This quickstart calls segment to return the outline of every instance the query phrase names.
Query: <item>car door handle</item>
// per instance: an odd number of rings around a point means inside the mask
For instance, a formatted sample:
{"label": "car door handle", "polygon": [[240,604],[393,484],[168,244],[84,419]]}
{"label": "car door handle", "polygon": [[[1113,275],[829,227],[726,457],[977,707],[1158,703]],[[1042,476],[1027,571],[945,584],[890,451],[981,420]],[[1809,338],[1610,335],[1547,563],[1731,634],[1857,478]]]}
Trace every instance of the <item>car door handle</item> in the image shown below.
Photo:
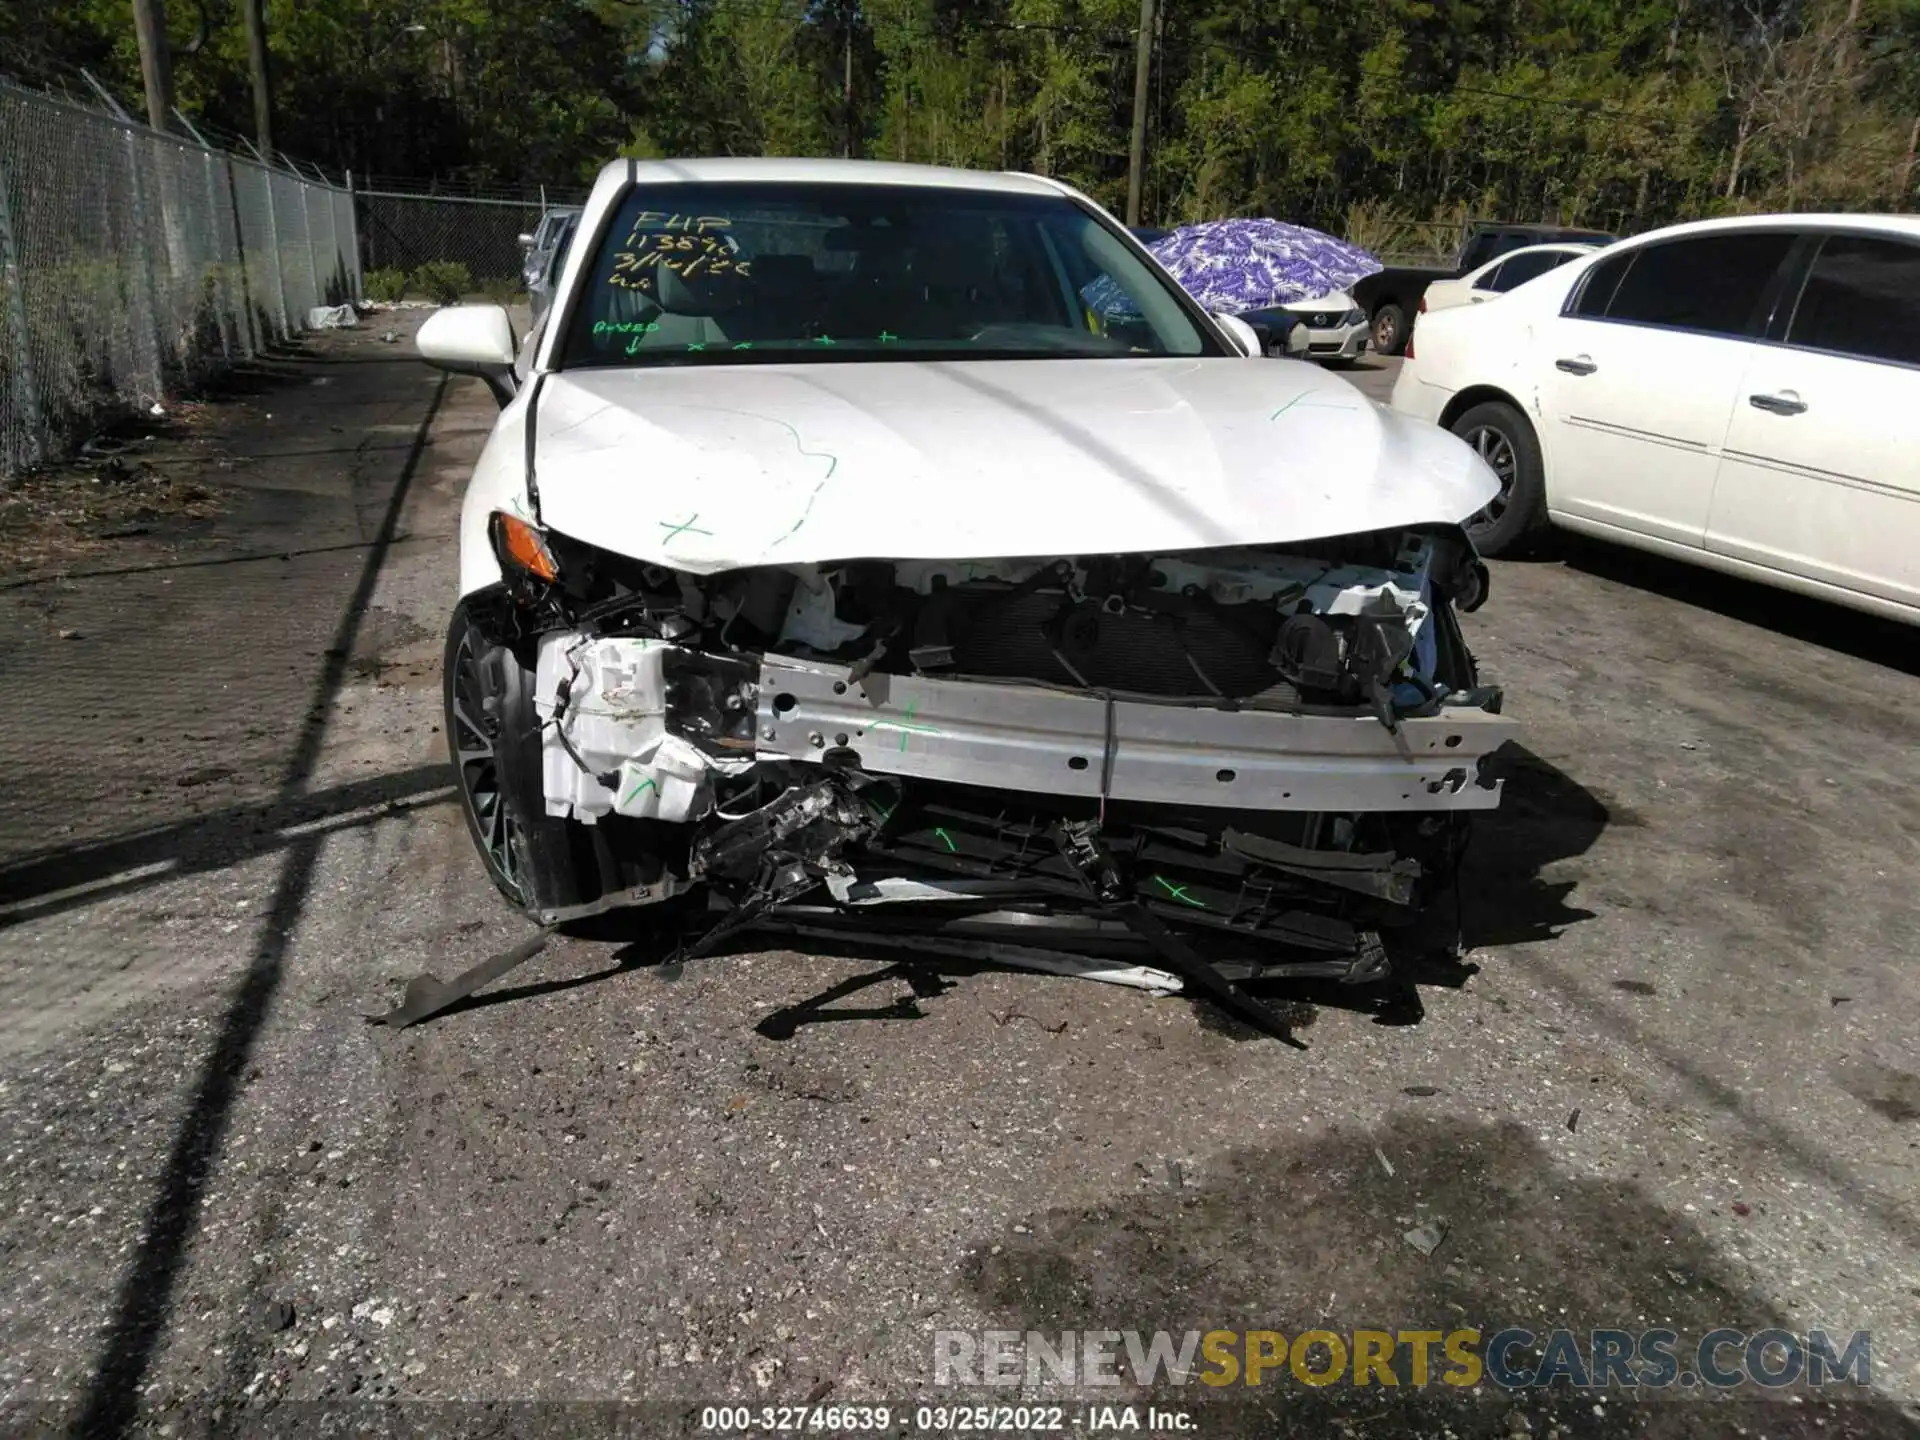
{"label": "car door handle", "polygon": [[1805,412],[1808,407],[1794,391],[1787,390],[1771,394],[1751,394],[1748,401],[1752,407],[1781,415],[1793,415]]}
{"label": "car door handle", "polygon": [[1572,358],[1560,358],[1555,361],[1556,368],[1570,374],[1582,376],[1594,373],[1598,367],[1587,355],[1580,355]]}

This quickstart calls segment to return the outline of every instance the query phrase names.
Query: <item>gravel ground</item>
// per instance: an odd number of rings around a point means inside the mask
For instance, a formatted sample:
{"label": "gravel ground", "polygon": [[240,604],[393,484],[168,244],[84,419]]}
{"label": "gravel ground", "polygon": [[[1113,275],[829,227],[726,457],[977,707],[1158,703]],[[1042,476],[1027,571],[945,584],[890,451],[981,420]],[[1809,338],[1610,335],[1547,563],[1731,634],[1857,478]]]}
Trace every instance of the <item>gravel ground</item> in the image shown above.
{"label": "gravel ground", "polygon": [[[1183,999],[901,956],[766,950],[657,970],[646,937],[564,941],[466,1008],[401,1034],[363,1024],[422,969],[446,977],[528,934],[483,879],[444,783],[437,687],[458,495],[493,413],[476,381],[443,381],[377,338],[386,323],[321,339],[205,420],[232,466],[195,473],[220,501],[219,533],[186,556],[126,551],[131,571],[0,588],[0,1255],[0,1398],[11,1421],[178,1433],[233,1420],[298,1429],[337,1415],[421,1433],[697,1432],[706,1404],[893,1403],[931,1395],[934,1330],[1628,1328],[1872,1331],[1872,1392],[1765,1399],[1261,1387],[1216,1395],[1127,1385],[1094,1398],[1191,1409],[1196,1435],[1913,1434],[1920,1383],[1920,1044],[1914,1036],[1919,667],[1912,632],[1618,552],[1566,545],[1551,561],[1495,565],[1493,600],[1468,625],[1525,735],[1462,885],[1470,963],[1389,995],[1293,992],[1305,1052],[1258,1037]],[[1424,1256],[1404,1232],[1439,1221],[1446,1238]],[[1384,395],[1391,367],[1371,362],[1355,378]]]}

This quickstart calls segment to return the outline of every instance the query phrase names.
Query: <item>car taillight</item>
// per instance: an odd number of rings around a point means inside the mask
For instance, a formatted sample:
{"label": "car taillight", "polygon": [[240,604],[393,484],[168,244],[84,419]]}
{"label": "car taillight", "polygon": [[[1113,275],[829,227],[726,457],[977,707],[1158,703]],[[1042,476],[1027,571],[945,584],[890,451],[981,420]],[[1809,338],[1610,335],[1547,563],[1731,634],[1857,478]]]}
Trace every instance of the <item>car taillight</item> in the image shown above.
{"label": "car taillight", "polygon": [[1404,359],[1411,360],[1415,358],[1414,342],[1410,335],[1403,351]]}
{"label": "car taillight", "polygon": [[1427,302],[1426,298],[1423,294],[1418,301],[1417,312],[1421,314],[1427,313]]}

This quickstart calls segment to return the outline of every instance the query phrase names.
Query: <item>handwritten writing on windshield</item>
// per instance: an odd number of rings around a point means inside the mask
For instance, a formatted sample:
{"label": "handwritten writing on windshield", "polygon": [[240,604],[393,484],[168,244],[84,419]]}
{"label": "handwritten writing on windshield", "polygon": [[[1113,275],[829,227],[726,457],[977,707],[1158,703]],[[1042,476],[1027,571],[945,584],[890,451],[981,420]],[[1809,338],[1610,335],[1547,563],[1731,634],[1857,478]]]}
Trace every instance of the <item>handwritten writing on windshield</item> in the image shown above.
{"label": "handwritten writing on windshield", "polygon": [[751,261],[738,258],[737,245],[725,232],[732,226],[730,217],[639,211],[620,249],[614,252],[607,283],[619,288],[643,290],[651,289],[651,269],[666,269],[688,279],[698,276],[751,276]]}

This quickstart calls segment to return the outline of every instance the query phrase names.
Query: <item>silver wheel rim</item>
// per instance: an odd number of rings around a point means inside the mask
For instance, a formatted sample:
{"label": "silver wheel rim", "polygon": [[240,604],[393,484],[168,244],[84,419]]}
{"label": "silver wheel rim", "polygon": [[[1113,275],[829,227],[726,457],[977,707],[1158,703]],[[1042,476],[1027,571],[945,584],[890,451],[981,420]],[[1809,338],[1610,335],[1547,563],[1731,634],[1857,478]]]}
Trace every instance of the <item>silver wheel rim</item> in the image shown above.
{"label": "silver wheel rim", "polygon": [[1506,434],[1490,426],[1480,425],[1463,432],[1462,437],[1494,472],[1499,484],[1498,491],[1485,507],[1470,519],[1467,527],[1470,531],[1487,529],[1497,524],[1505,514],[1512,502],[1517,473],[1517,456],[1511,440]]}
{"label": "silver wheel rim", "polygon": [[1399,337],[1398,326],[1391,315],[1382,314],[1374,321],[1374,344],[1376,351],[1384,355],[1391,355],[1396,352]]}
{"label": "silver wheel rim", "polygon": [[499,725],[485,702],[491,697],[486,668],[475,648],[471,629],[462,636],[455,660],[452,693],[448,706],[447,726],[463,803],[469,811],[485,857],[518,901],[525,902],[518,872],[519,825],[504,798],[496,751]]}

